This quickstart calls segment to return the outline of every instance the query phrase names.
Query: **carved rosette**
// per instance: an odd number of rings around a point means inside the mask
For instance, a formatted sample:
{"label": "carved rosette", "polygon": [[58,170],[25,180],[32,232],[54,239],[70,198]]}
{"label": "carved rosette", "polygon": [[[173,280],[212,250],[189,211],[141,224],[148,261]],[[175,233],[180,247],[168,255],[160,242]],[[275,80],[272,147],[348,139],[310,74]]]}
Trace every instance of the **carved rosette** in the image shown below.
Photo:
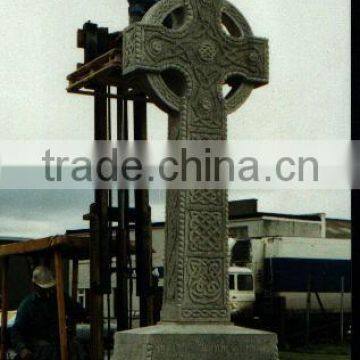
{"label": "carved rosette", "polygon": [[[254,87],[266,84],[268,80],[268,46],[266,40],[253,37],[250,27],[239,11],[226,1],[218,0],[162,0],[151,8],[142,21],[131,26],[124,31],[123,52],[123,71],[125,75],[136,72],[145,74],[153,96],[161,108],[169,112],[169,140],[226,140],[226,114],[232,112],[247,99]],[[162,321],[226,321],[230,318],[227,306],[228,287],[227,282],[228,257],[227,246],[227,190],[212,190],[171,190],[167,192],[165,269],[166,273]],[[176,71],[182,74],[185,83],[176,85],[185,89],[184,93],[178,93],[169,87],[161,73],[166,70]],[[178,15],[181,8],[184,15],[181,23],[181,17],[174,22],[179,25],[174,28],[164,26],[165,20]],[[222,85],[230,79],[233,89],[228,97],[223,98]],[[225,33],[221,25],[223,21],[230,33]]]}

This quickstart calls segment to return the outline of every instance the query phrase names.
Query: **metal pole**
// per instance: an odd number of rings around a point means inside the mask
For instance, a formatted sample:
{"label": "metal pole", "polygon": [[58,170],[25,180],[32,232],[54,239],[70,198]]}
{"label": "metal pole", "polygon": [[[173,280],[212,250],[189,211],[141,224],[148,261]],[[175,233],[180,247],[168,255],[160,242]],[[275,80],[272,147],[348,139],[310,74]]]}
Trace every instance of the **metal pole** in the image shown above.
{"label": "metal pole", "polygon": [[344,298],[345,284],[344,277],[341,277],[341,289],[340,308],[340,337],[342,344],[344,341]]}

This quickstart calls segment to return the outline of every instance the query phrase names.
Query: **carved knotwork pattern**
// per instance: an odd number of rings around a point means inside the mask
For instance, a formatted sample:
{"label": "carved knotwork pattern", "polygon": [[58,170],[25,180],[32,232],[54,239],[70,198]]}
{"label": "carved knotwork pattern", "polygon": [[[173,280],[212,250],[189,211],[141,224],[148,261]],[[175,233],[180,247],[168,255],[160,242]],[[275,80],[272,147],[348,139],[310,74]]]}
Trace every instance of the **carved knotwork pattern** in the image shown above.
{"label": "carved knotwork pattern", "polygon": [[177,301],[182,301],[184,294],[185,288],[184,284],[185,274],[184,276],[185,271],[184,267],[185,257],[185,243],[186,241],[185,234],[186,198],[186,191],[182,190],[174,190],[178,192],[179,200],[178,216],[179,220],[179,224],[178,237],[179,239],[177,249],[177,265]]}
{"label": "carved knotwork pattern", "polygon": [[188,296],[193,304],[207,305],[208,304],[217,303],[221,300],[223,291],[223,264],[221,259],[213,259],[191,258],[188,262],[187,272],[188,280],[187,286],[188,290]]}
{"label": "carved knotwork pattern", "polygon": [[191,205],[201,205],[210,206],[208,205],[217,206],[221,206],[223,203],[225,198],[224,197],[224,191],[222,190],[218,190],[206,189],[198,190],[194,189],[189,191],[189,201]]}
{"label": "carved knotwork pattern", "polygon": [[218,133],[204,132],[202,132],[190,131],[190,136],[191,140],[218,140],[219,138],[219,137]]}
{"label": "carved knotwork pattern", "polygon": [[176,296],[177,276],[177,249],[179,238],[179,220],[178,216],[179,206],[179,192],[172,190],[168,190],[167,193],[166,219],[167,221],[166,232],[166,236],[165,263],[166,278],[165,289],[165,295],[166,299],[171,300],[175,300]]}
{"label": "carved knotwork pattern", "polygon": [[185,212],[186,190],[167,190],[166,207],[166,233],[165,256],[165,288],[164,297],[168,302],[181,301],[184,295],[184,271],[185,249]]}
{"label": "carved knotwork pattern", "polygon": [[124,41],[123,52],[123,67],[126,67],[133,63],[136,63],[138,59],[139,53],[140,55],[142,45],[141,42],[141,32],[135,30],[137,29],[134,28],[129,28],[127,34]]}
{"label": "carved knotwork pattern", "polygon": [[212,97],[202,91],[194,93],[193,98],[191,102],[191,107],[189,110],[189,120],[188,124],[189,128],[193,131],[209,131],[213,131],[217,133],[218,139],[222,139],[221,131],[226,125],[223,107],[222,104],[222,99],[219,98],[216,89],[212,95]]}
{"label": "carved knotwork pattern", "polygon": [[221,212],[197,211],[190,211],[189,216],[189,243],[188,247],[190,252],[221,252],[223,246],[222,245],[221,239],[225,240],[223,237],[223,216]]}
{"label": "carved knotwork pattern", "polygon": [[188,309],[184,309],[182,312],[182,316],[186,319],[216,319],[223,318],[227,316],[227,310],[212,310]]}

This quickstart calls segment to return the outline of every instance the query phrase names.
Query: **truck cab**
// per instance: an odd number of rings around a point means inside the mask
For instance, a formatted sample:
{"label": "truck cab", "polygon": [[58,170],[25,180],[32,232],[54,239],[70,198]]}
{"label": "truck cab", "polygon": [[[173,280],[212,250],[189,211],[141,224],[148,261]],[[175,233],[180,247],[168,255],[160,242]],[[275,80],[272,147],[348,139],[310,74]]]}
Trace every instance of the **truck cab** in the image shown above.
{"label": "truck cab", "polygon": [[229,267],[228,275],[229,277],[229,302],[231,313],[234,314],[240,312],[252,312],[255,301],[254,276],[251,269],[243,267],[231,266],[233,267]]}

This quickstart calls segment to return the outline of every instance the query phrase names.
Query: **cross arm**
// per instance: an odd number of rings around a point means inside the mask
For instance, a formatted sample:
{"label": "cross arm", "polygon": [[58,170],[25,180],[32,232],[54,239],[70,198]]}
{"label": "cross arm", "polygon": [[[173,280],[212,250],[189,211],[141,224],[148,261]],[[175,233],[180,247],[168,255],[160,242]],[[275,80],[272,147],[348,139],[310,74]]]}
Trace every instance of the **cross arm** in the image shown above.
{"label": "cross arm", "polygon": [[125,75],[140,70],[154,71],[159,72],[168,68],[170,64],[176,64],[181,65],[183,55],[182,47],[177,45],[184,35],[180,32],[172,32],[168,29],[162,26],[137,23],[124,30],[123,51],[123,74]]}
{"label": "cross arm", "polygon": [[239,75],[247,82],[252,84],[256,87],[267,84],[269,80],[269,52],[268,41],[267,39],[252,37],[248,37],[237,41],[225,42],[221,65],[224,70],[224,78],[227,78],[232,75]]}

